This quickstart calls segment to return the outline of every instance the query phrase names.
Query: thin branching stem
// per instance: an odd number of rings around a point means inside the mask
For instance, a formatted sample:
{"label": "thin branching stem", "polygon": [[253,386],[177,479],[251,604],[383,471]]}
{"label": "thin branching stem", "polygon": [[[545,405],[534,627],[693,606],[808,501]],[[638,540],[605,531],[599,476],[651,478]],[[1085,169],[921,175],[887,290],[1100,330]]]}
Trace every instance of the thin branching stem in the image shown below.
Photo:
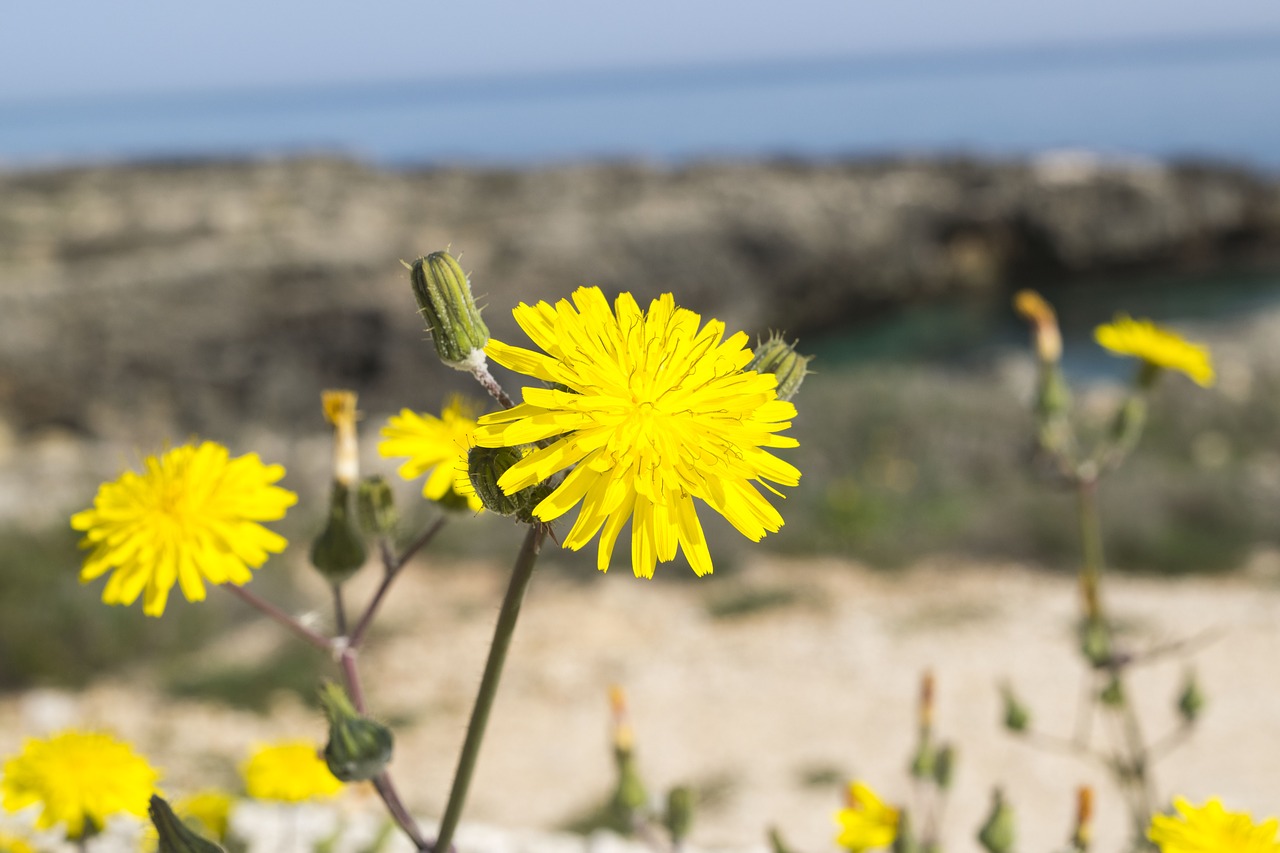
{"label": "thin branching stem", "polygon": [[230,583],[219,585],[246,603],[263,613],[289,630],[311,645],[327,653],[333,652],[333,644],[332,640],[307,627],[295,618],[273,604],[261,598],[243,587]]}
{"label": "thin branching stem", "polygon": [[381,604],[396,577],[411,557],[428,544],[439,532],[447,522],[447,517],[443,516],[438,519],[398,556],[394,555],[388,542],[384,538],[380,544],[380,551],[384,567],[383,579],[356,626],[349,636],[349,646],[354,649],[358,648],[363,642]]}

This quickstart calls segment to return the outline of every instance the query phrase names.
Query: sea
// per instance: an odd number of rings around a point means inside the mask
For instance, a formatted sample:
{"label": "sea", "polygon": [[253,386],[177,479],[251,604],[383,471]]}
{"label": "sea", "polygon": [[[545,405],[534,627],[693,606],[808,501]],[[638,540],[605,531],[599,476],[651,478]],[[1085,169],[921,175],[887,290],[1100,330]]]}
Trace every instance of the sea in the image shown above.
{"label": "sea", "polygon": [[1177,159],[1236,163],[1266,172],[1280,171],[1280,36],[1279,32],[1175,39],[1054,44],[944,52],[821,58],[427,80],[407,80],[256,89],[70,97],[0,102],[0,167],[34,168],[71,163],[329,153],[394,167],[474,165],[517,168],[589,160],[632,160],[676,165],[699,160],[959,155],[997,159],[1079,148],[1117,159]]}

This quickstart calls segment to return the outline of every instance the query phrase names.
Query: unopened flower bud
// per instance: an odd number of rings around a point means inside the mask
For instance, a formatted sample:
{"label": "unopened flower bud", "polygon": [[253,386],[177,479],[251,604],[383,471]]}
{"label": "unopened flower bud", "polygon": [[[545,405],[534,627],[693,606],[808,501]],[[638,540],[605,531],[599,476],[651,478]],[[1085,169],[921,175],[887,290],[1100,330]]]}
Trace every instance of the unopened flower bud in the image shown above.
{"label": "unopened flower bud", "polygon": [[460,370],[471,371],[485,363],[484,348],[489,339],[489,332],[475,304],[467,277],[455,259],[446,252],[436,252],[416,260],[410,267],[412,288],[421,313],[426,322],[439,357],[446,365]]}
{"label": "unopened flower bud", "polygon": [[468,456],[468,470],[471,483],[485,508],[500,515],[513,516],[525,523],[534,523],[533,509],[554,490],[547,482],[537,483],[508,496],[497,483],[502,475],[522,458],[523,454],[518,448],[501,447],[495,448],[471,447]]}
{"label": "unopened flower bud", "polygon": [[388,535],[394,532],[398,521],[398,517],[394,502],[394,496],[389,485],[381,475],[374,475],[361,480],[357,495],[357,510],[360,527],[370,535]]}
{"label": "unopened flower bud", "polygon": [[781,335],[774,334],[764,341],[759,343],[755,349],[753,360],[743,369],[760,373],[774,374],[777,381],[776,393],[779,400],[788,401],[794,398],[808,372],[807,365],[813,356],[803,356],[797,353],[794,343],[787,343]]}
{"label": "unopened flower bud", "polygon": [[980,829],[976,838],[988,853],[1012,853],[1015,841],[1015,816],[1011,807],[1005,800],[1002,792],[998,787],[993,793],[991,810],[986,820]]}
{"label": "unopened flower bud", "polygon": [[920,846],[917,841],[909,811],[905,808],[899,811],[898,822],[891,849],[891,853],[920,853]]}
{"label": "unopened flower bud", "polygon": [[1071,841],[1072,849],[1081,853],[1089,849],[1092,837],[1093,799],[1093,789],[1088,786],[1081,786],[1077,792],[1077,807],[1076,822]]}
{"label": "unopened flower bud", "polygon": [[672,843],[678,846],[687,838],[692,825],[694,812],[694,798],[692,790],[685,786],[675,786],[668,792],[665,812],[663,817],[665,826],[670,834]]}
{"label": "unopened flower bud", "polygon": [[332,487],[329,511],[325,528],[313,542],[310,555],[311,562],[332,585],[341,584],[351,577],[365,562],[366,552],[363,540],[354,522],[350,506],[350,488],[335,479]]}
{"label": "unopened flower bud", "polygon": [[1062,343],[1056,315],[1053,308],[1035,291],[1023,289],[1015,295],[1014,304],[1016,312],[1032,325],[1038,359],[1043,363],[1056,363],[1061,359]]}
{"label": "unopened flower bud", "polygon": [[356,421],[359,415],[356,409],[357,394],[347,390],[327,390],[322,393],[322,408],[326,419],[334,428],[333,478],[349,488],[354,487],[359,475],[358,450],[356,430]]}
{"label": "unopened flower bud", "polygon": [[[1088,662],[1096,668],[1104,667],[1112,663],[1113,653],[1110,632],[1101,616],[1095,616],[1084,620],[1081,631],[1081,651]],[[1093,601],[1096,608],[1096,587],[1094,587],[1091,595],[1086,594],[1086,603]]]}
{"label": "unopened flower bud", "polygon": [[933,777],[935,782],[941,790],[948,790],[953,780],[956,762],[956,752],[952,744],[946,743],[938,750],[933,770]]}
{"label": "unopened flower bud", "polygon": [[1196,722],[1202,713],[1206,702],[1206,698],[1200,687],[1194,672],[1189,670],[1186,675],[1183,688],[1178,700],[1178,710],[1181,717],[1188,725]]}
{"label": "unopened flower bud", "polygon": [[393,748],[393,735],[387,727],[358,713],[342,688],[334,682],[327,682],[321,687],[320,700],[329,723],[329,738],[324,750],[325,761],[333,776],[344,782],[369,780],[381,773],[391,759]]}
{"label": "unopened flower bud", "polygon": [[1006,685],[1001,688],[1004,706],[1004,717],[1003,722],[1006,729],[1012,732],[1020,733],[1026,731],[1030,725],[1031,715],[1029,710],[1014,693],[1010,686]]}
{"label": "unopened flower bud", "polygon": [[158,836],[158,853],[223,853],[223,848],[216,843],[201,836],[179,818],[165,800],[157,795],[151,795],[148,812]]}
{"label": "unopened flower bud", "polygon": [[927,738],[922,738],[913,756],[909,769],[910,773],[914,778],[923,779],[929,779],[934,776],[938,753],[931,741]]}

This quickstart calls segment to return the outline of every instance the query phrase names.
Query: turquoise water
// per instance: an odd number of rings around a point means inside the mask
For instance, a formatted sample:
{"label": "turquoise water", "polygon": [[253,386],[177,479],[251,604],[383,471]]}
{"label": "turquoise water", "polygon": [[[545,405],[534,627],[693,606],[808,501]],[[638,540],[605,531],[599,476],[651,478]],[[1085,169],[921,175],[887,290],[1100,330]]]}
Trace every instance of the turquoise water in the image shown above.
{"label": "turquoise water", "polygon": [[710,157],[802,157],[947,152],[994,156],[1021,155],[1054,148],[1083,147],[1119,155],[1212,158],[1280,170],[1280,34],[1175,41],[1053,46],[942,54],[796,61],[719,66],[248,91],[0,103],[0,163],[35,165],[83,160],[228,156],[315,151],[349,154],[385,164],[453,163],[527,165],[595,158],[638,158],[670,163]]}

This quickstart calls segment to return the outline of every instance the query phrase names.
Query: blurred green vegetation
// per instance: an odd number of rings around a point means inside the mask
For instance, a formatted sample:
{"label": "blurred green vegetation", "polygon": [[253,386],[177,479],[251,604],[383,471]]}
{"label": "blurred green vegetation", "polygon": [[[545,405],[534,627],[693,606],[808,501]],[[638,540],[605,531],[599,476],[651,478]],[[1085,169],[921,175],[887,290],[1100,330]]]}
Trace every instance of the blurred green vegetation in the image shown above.
{"label": "blurred green vegetation", "polygon": [[[999,559],[1028,560],[1072,570],[1080,553],[1073,494],[1033,463],[1031,418],[1027,402],[993,372],[879,365],[817,374],[802,389],[794,431],[802,446],[788,457],[804,472],[800,488],[790,491],[783,509],[788,524],[773,540],[774,547],[801,554],[841,553],[886,568],[903,566],[931,553],[952,552]],[[1276,542],[1280,504],[1280,377],[1260,372],[1252,377],[1247,393],[1198,388],[1179,375],[1165,376],[1153,395],[1147,430],[1132,457],[1103,480],[1100,492],[1108,563],[1121,570],[1175,574],[1224,571],[1239,567],[1255,547]],[[1095,384],[1076,400],[1085,433],[1108,424],[1121,390]]]}

